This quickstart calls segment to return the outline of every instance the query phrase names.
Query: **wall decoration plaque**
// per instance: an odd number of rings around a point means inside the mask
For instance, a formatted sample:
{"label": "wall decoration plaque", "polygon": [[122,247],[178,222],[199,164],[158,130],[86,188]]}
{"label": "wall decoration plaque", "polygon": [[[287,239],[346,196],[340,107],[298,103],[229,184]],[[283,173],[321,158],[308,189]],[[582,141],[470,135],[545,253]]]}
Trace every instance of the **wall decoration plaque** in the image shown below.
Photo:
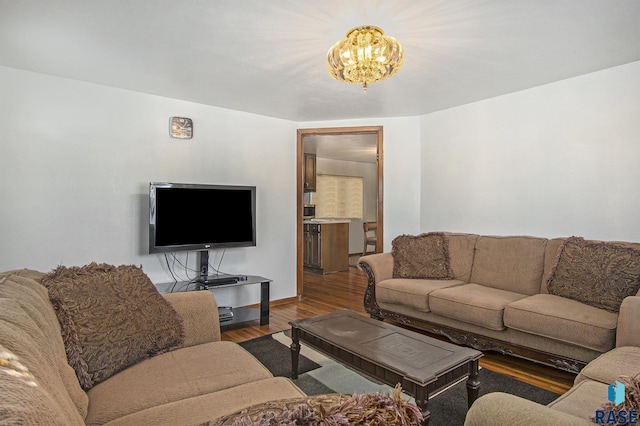
{"label": "wall decoration plaque", "polygon": [[170,129],[170,133],[171,137],[181,139],[191,139],[193,136],[193,123],[190,118],[180,117],[171,117]]}

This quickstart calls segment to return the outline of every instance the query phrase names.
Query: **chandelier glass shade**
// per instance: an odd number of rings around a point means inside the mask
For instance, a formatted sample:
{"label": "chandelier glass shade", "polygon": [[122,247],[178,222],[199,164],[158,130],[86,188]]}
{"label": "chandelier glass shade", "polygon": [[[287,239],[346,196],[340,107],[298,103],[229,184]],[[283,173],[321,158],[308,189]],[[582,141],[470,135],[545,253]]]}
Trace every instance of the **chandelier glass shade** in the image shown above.
{"label": "chandelier glass shade", "polygon": [[396,73],[402,66],[404,62],[404,51],[402,45],[392,37],[385,36],[383,30],[378,27],[366,25],[357,27],[348,31],[345,38],[332,46],[329,50],[327,56],[328,71],[333,78],[344,82],[362,84],[365,93],[369,84],[386,79]]}

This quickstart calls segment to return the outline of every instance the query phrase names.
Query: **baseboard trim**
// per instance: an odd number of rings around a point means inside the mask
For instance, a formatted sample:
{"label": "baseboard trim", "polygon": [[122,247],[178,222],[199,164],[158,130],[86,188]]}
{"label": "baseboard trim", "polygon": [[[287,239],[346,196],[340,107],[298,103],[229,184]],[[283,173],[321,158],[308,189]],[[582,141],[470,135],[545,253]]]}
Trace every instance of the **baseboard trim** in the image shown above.
{"label": "baseboard trim", "polygon": [[294,297],[292,297],[280,299],[270,301],[270,305],[273,306],[277,306],[287,304],[298,301],[298,299],[295,295]]}

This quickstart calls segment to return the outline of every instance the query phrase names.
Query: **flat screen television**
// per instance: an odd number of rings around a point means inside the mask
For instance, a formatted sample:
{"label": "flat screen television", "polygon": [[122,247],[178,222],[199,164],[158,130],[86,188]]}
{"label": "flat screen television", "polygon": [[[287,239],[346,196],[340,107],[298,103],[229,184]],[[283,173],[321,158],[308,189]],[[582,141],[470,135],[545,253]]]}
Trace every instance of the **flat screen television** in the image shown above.
{"label": "flat screen television", "polygon": [[210,249],[236,247],[248,247],[256,245],[256,186],[242,186],[151,182],[149,188],[149,253],[155,253],[190,250],[206,251]]}

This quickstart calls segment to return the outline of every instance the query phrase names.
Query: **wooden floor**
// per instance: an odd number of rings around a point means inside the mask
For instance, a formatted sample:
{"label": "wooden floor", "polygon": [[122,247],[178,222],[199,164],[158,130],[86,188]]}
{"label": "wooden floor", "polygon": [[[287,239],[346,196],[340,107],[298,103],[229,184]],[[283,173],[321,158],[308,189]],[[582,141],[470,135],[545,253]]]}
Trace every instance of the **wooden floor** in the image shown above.
{"label": "wooden floor", "polygon": [[[270,325],[260,326],[258,321],[245,324],[236,328],[223,330],[222,335],[223,340],[239,342],[285,330],[290,328],[288,324],[290,320],[305,318],[330,312],[342,308],[346,308],[367,316],[363,306],[364,290],[366,286],[366,275],[355,268],[350,267],[348,272],[337,273],[324,275],[304,273],[304,297],[302,301],[293,300],[283,301],[272,301],[270,307]],[[576,375],[513,357],[491,352],[487,352],[480,362],[481,366],[490,370],[511,376],[517,379],[559,394],[566,392],[571,386]]]}

